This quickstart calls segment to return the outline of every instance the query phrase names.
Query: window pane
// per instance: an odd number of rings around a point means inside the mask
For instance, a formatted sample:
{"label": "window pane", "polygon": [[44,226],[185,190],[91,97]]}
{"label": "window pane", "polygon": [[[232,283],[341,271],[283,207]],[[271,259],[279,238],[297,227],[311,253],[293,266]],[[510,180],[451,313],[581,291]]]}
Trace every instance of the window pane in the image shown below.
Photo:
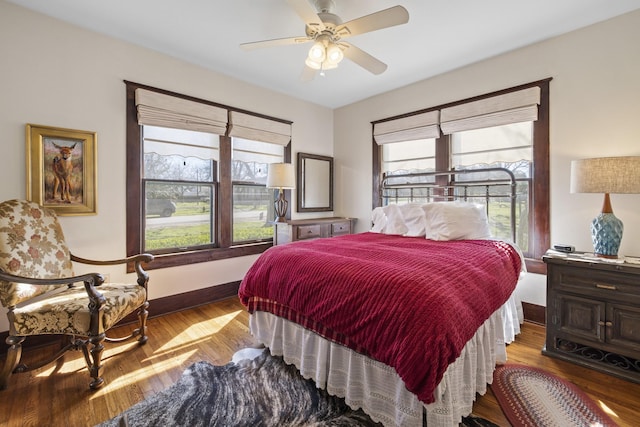
{"label": "window pane", "polygon": [[[452,135],[452,162],[455,169],[473,169],[489,167],[500,167],[508,169],[513,172],[517,180],[516,193],[516,241],[525,254],[529,252],[529,195],[533,166],[532,156],[533,151],[532,140],[533,122],[526,122],[456,133]],[[489,216],[492,233],[495,237],[511,239],[510,220],[511,216],[509,198],[504,198],[490,198],[489,203]],[[503,176],[495,174],[485,177],[474,175],[461,176],[456,180],[461,181],[488,178],[495,179]],[[506,186],[503,193],[509,194],[510,190]],[[480,197],[478,202],[487,203]],[[481,186],[477,191],[484,191]]]}
{"label": "window pane", "polygon": [[[145,148],[145,152],[160,150],[159,154],[167,155],[172,154],[181,154],[185,156],[193,156],[201,158],[209,158],[218,160],[219,136],[214,134],[178,129],[167,128],[145,125],[143,129]],[[162,147],[154,145],[152,150],[146,147],[146,146],[155,142],[165,143]]]}
{"label": "window pane", "polygon": [[233,243],[267,240],[273,238],[273,225],[271,222],[275,217],[273,203],[275,199],[275,193],[273,189],[268,189],[264,186],[233,184]]}
{"label": "window pane", "polygon": [[215,169],[213,160],[208,160],[191,157],[185,157],[178,155],[165,156],[154,153],[144,153],[144,178],[149,179],[154,179],[184,181],[213,182],[214,178]]}
{"label": "window pane", "polygon": [[532,122],[526,122],[462,132],[453,134],[451,147],[452,153],[452,167],[459,168],[465,166],[503,162],[513,163],[521,161],[532,162]]}
{"label": "window pane", "polygon": [[275,199],[274,190],[265,188],[268,168],[269,163],[280,163],[284,161],[284,147],[280,145],[237,138],[232,138],[232,168],[231,175],[233,183],[233,233],[232,240],[234,244],[248,242],[269,240],[273,238],[273,226],[270,222],[275,218],[273,203]]}
{"label": "window pane", "polygon": [[184,184],[148,181],[144,185],[145,191],[144,250],[150,251],[168,249],[183,249],[204,245],[210,245],[215,244],[214,221],[212,200],[215,200],[213,184]]}
{"label": "window pane", "polygon": [[382,173],[403,173],[431,171],[435,170],[435,139],[425,139],[395,143],[385,144],[382,147]]}
{"label": "window pane", "polygon": [[237,138],[232,138],[232,179],[235,183],[239,181],[266,185],[266,180],[269,163],[280,163],[284,161],[284,147],[280,145]]}
{"label": "window pane", "polygon": [[215,166],[219,158],[219,136],[207,133],[150,126],[143,126],[144,136],[143,144],[144,154],[144,178],[151,179],[186,181],[212,182],[217,180]]}

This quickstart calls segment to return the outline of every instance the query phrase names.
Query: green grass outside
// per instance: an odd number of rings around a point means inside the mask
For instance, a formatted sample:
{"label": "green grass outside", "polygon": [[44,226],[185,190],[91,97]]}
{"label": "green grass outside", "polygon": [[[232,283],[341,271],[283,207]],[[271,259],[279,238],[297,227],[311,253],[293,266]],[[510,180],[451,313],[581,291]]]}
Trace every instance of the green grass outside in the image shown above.
{"label": "green grass outside", "polygon": [[185,225],[178,227],[162,227],[147,229],[145,235],[146,250],[151,250],[186,247],[206,244],[210,243],[210,228],[208,224],[200,224],[198,225]]}
{"label": "green grass outside", "polygon": [[[200,224],[198,225],[183,225],[179,227],[160,227],[147,230],[145,235],[146,243],[146,250],[152,250],[203,245],[211,243],[209,224]],[[265,226],[265,221],[255,220],[235,221],[233,229],[233,242],[247,242],[268,239],[273,237],[273,226]],[[491,202],[489,207],[490,211],[490,225],[492,236],[510,239],[509,219],[510,215],[509,204],[505,202]],[[209,204],[202,202],[178,202],[175,216],[209,214]],[[517,230],[516,239],[520,248],[528,248],[528,227],[521,223]],[[256,218],[260,213],[268,211],[266,206],[242,205],[235,205],[236,212],[256,211]],[[518,215],[518,208],[515,213]]]}
{"label": "green grass outside", "polygon": [[233,241],[235,242],[252,241],[273,238],[273,226],[265,226],[265,222],[255,221],[248,222],[234,223],[233,234]]}
{"label": "green grass outside", "polygon": [[179,216],[186,216],[193,215],[210,214],[210,207],[209,203],[205,202],[176,202],[176,212],[172,215]]}
{"label": "green grass outside", "polygon": [[[210,244],[211,237],[209,224],[188,225],[157,227],[147,229],[145,235],[146,250],[150,251],[159,249],[178,248]],[[235,222],[233,228],[233,242],[240,242],[254,241],[268,239],[273,237],[273,227],[266,225],[264,220],[245,219]],[[204,202],[177,202],[175,216],[189,216],[206,214],[210,213],[209,205]],[[259,218],[259,213],[268,211],[266,206],[242,205],[236,205],[236,212],[243,212],[256,211],[255,218]]]}

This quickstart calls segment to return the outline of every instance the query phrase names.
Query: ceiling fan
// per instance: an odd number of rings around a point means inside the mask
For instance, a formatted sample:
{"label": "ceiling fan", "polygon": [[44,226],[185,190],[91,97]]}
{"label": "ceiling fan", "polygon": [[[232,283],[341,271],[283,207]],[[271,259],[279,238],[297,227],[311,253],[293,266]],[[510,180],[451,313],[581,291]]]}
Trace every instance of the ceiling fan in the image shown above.
{"label": "ceiling fan", "polygon": [[266,40],[241,44],[240,47],[245,50],[251,50],[260,48],[314,42],[305,61],[305,66],[301,76],[302,80],[307,81],[312,80],[319,69],[322,76],[325,70],[336,68],[339,62],[345,57],[374,74],[378,75],[386,70],[387,65],[364,51],[349,43],[342,41],[349,37],[406,23],[409,19],[409,14],[403,6],[396,6],[386,9],[343,23],[339,16],[334,13],[335,5],[334,0],[286,0],[305,23],[305,36],[294,37]]}

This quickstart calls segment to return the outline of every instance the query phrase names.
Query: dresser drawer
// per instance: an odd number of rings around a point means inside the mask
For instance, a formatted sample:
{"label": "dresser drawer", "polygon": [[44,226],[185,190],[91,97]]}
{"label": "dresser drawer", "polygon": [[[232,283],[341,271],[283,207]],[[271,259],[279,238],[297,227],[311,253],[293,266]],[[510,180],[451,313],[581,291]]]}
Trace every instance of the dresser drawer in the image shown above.
{"label": "dresser drawer", "polygon": [[347,222],[342,222],[332,223],[331,226],[331,235],[334,236],[346,234],[350,234],[351,232],[350,221],[345,221]]}
{"label": "dresser drawer", "polygon": [[611,273],[600,271],[583,269],[568,267],[555,268],[553,274],[556,285],[555,289],[562,291],[576,293],[596,297],[604,297],[627,301],[640,301],[640,283],[637,276],[621,273]]}
{"label": "dresser drawer", "polygon": [[304,219],[296,220],[289,220],[286,222],[275,222],[274,244],[278,245],[300,240],[310,240],[320,238],[328,238],[334,236],[340,236],[353,233],[354,225],[356,220],[351,218],[337,217],[329,217],[325,218]]}
{"label": "dresser drawer", "polygon": [[316,238],[321,237],[321,225],[308,225],[304,226],[297,226],[297,240]]}

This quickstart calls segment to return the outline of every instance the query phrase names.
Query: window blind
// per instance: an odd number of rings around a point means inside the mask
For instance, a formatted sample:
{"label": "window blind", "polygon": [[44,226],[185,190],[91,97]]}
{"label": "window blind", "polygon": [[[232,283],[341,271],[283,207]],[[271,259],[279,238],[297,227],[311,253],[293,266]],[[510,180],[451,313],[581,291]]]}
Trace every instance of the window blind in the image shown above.
{"label": "window blind", "polygon": [[384,144],[432,138],[438,138],[441,134],[438,126],[439,112],[437,110],[374,124],[374,138],[377,144],[381,145]]}
{"label": "window blind", "polygon": [[538,105],[540,101],[540,87],[537,86],[496,96],[441,109],[440,126],[444,134],[451,134],[457,132],[484,128],[528,121],[535,121],[538,117]]}
{"label": "window blind", "polygon": [[268,119],[248,114],[235,111],[230,111],[230,125],[229,136],[242,138],[250,140],[278,144],[284,146],[288,145],[291,139],[291,124]]}
{"label": "window blind", "polygon": [[138,122],[141,125],[147,125],[190,130],[224,135],[227,127],[227,109],[196,102],[144,89],[138,88],[135,92]]}

